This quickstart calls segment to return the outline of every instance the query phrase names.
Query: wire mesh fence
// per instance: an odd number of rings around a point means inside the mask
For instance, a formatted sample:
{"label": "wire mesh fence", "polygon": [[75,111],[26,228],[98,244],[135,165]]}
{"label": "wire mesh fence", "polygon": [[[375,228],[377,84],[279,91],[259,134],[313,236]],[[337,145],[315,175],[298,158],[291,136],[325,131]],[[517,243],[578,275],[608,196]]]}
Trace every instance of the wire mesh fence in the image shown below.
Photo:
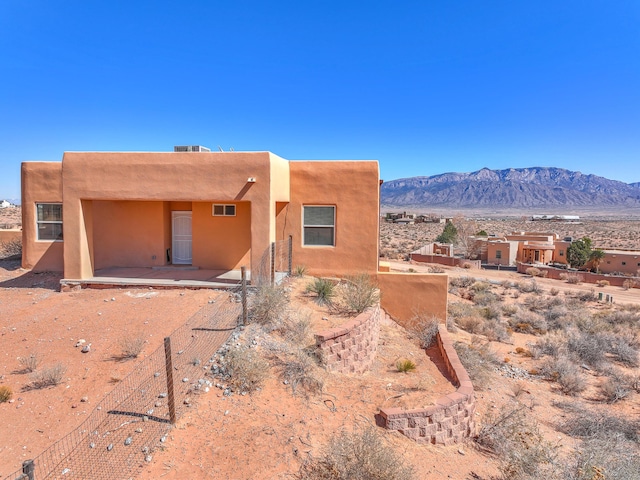
{"label": "wire mesh fence", "polygon": [[[165,441],[173,417],[178,418],[193,404],[195,397],[209,389],[205,368],[216,351],[223,345],[242,318],[242,301],[239,290],[221,293],[168,337],[171,355],[165,357],[165,346],[161,346],[136,366],[96,407],[86,420],[77,428],[34,459],[32,464],[27,464],[24,469],[7,476],[4,480],[29,479],[98,479],[113,480],[133,478],[151,458],[154,450]],[[173,384],[167,382],[168,377],[173,377]],[[171,404],[175,409],[172,413]]]}
{"label": "wire mesh fence", "polygon": [[268,284],[278,283],[287,275],[291,275],[292,263],[292,240],[289,236],[287,239],[281,240],[271,243],[269,248],[265,250],[258,265],[252,266],[251,277],[251,281],[252,285],[257,286]]}

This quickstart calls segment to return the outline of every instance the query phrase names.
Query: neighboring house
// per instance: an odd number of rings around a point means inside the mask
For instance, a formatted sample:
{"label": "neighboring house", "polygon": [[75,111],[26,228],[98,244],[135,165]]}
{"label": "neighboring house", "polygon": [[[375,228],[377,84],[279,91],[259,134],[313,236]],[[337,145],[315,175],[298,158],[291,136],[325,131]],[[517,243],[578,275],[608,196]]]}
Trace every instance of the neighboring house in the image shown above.
{"label": "neighboring house", "polygon": [[[605,255],[599,264],[597,269],[602,273],[608,274],[613,273],[618,273],[627,275],[640,276],[640,251],[628,250],[616,250],[604,249]],[[592,264],[588,264],[589,268],[594,268]]]}
{"label": "neighboring house", "polygon": [[421,256],[434,255],[453,256],[453,244],[449,244],[434,242],[429,244],[428,244],[415,251],[410,253],[410,257],[416,261],[424,261],[419,259]]}
{"label": "neighboring house", "polygon": [[0,208],[7,208],[12,207],[12,204],[9,202],[5,200],[1,200],[3,201],[0,201]]}

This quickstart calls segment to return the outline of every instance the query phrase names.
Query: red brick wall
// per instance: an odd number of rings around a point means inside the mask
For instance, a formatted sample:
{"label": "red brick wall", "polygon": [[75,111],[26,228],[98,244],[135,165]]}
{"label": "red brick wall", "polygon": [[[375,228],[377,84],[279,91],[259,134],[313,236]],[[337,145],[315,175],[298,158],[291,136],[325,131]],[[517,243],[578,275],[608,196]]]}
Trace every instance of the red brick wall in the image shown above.
{"label": "red brick wall", "polygon": [[449,374],[457,388],[456,392],[440,397],[432,407],[405,410],[400,408],[389,408],[380,410],[380,416],[387,429],[396,430],[419,443],[427,443],[448,445],[461,442],[464,438],[472,436],[475,432],[475,401],[473,385],[467,373],[459,359],[444,325],[440,325],[436,341],[446,365]]}
{"label": "red brick wall", "polygon": [[611,286],[622,286],[626,280],[632,279],[636,280],[635,288],[640,288],[640,277],[633,277],[617,276],[591,273],[591,272],[560,269],[556,268],[539,265],[534,265],[523,263],[517,263],[518,272],[526,274],[526,270],[529,268],[534,267],[542,271],[548,271],[546,278],[559,279],[561,275],[578,275],[581,279],[582,282],[595,284],[598,280],[608,280]]}
{"label": "red brick wall", "polygon": [[430,255],[410,254],[410,261],[418,263],[435,263],[450,266],[457,266],[461,267],[465,264],[469,264],[472,268],[481,269],[481,260],[473,260],[465,259],[457,257],[453,257],[437,255]]}
{"label": "red brick wall", "polygon": [[375,358],[378,344],[380,324],[380,306],[378,305],[364,311],[364,312],[348,322],[338,327],[324,331],[315,335],[317,349],[320,353],[321,360],[328,370],[343,373],[362,373],[368,370]]}

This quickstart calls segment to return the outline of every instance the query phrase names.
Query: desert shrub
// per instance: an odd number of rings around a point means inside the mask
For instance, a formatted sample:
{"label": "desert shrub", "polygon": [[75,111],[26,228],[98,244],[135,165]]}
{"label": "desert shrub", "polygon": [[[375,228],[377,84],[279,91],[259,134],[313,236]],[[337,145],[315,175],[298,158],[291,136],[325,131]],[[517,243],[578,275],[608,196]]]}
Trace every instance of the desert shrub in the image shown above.
{"label": "desert shrub", "polygon": [[317,367],[313,360],[302,350],[297,350],[281,362],[281,376],[291,387],[294,394],[301,390],[306,394],[311,393],[320,393],[324,387],[324,383],[321,377],[319,376]]}
{"label": "desert shrub", "polygon": [[539,293],[542,291],[534,278],[528,281],[518,282],[515,287],[522,293]]}
{"label": "desert shrub", "polygon": [[599,280],[595,282],[598,287],[601,287],[610,286],[610,282],[607,280]]}
{"label": "desert shrub", "polygon": [[506,304],[501,306],[502,312],[505,316],[513,316],[518,310],[518,306],[513,304]]}
{"label": "desert shrub", "polygon": [[460,302],[451,302],[448,306],[448,312],[449,316],[455,319],[466,316],[474,315],[475,311],[472,305]]}
{"label": "desert shrub", "polygon": [[550,295],[555,297],[556,296],[559,294],[559,289],[554,287],[552,287],[549,291],[549,293]]}
{"label": "desert shrub", "polygon": [[627,397],[631,393],[631,389],[627,383],[621,377],[615,376],[613,377],[608,377],[600,386],[600,390],[602,395],[602,399],[608,403],[614,403]]}
{"label": "desert shrub", "polygon": [[637,281],[634,279],[627,279],[623,281],[623,285],[622,285],[625,290],[628,290],[635,287],[637,285]]}
{"label": "desert shrub", "polygon": [[[572,284],[579,284],[583,282],[583,278],[581,275],[575,274],[566,274],[565,279],[567,283]],[[562,275],[561,278],[562,280]]]}
{"label": "desert shrub", "polygon": [[547,329],[547,323],[543,317],[537,313],[525,310],[518,310],[516,314],[508,320],[509,325],[517,332],[539,335],[546,333]]}
{"label": "desert shrub", "polygon": [[435,266],[429,266],[428,269],[428,273],[445,273],[445,269],[441,267]]}
{"label": "desert shrub", "polygon": [[580,370],[578,366],[565,355],[557,355],[559,356],[548,359],[542,364],[541,369],[543,375],[550,380],[557,382],[562,392],[568,395],[574,396],[580,393],[586,389],[586,381],[584,375]]}
{"label": "desert shrub", "polygon": [[618,335],[613,335],[608,338],[610,338],[609,345],[606,351],[614,355],[617,361],[631,367],[636,367],[640,366],[637,344],[635,345],[625,337]]}
{"label": "desert shrub", "polygon": [[521,355],[525,357],[533,357],[533,353],[528,349],[523,347],[517,347],[515,350],[516,353]]}
{"label": "desert shrub", "polygon": [[464,262],[461,266],[462,268],[466,269],[470,269],[474,266],[469,262]]}
{"label": "desert shrub", "polygon": [[63,379],[67,369],[63,364],[59,363],[49,367],[35,371],[31,376],[31,388],[38,389],[57,385],[61,383]]}
{"label": "desert shrub", "polygon": [[470,287],[470,289],[477,293],[487,292],[491,290],[491,286],[488,282],[482,281],[475,281]]}
{"label": "desert shrub", "polygon": [[294,267],[294,271],[293,273],[295,277],[303,277],[306,273],[307,267],[304,265],[297,265]]}
{"label": "desert shrub", "polygon": [[363,312],[364,310],[377,304],[380,300],[380,295],[378,287],[372,280],[370,275],[364,273],[354,276],[346,277],[346,283],[340,286],[340,300],[347,311],[358,314]]}
{"label": "desert shrub", "polygon": [[581,331],[573,331],[568,334],[566,344],[568,351],[574,354],[583,362],[595,368],[600,367],[605,360],[605,353],[607,349],[607,343],[606,338],[602,335],[588,333]]}
{"label": "desert shrub", "polygon": [[285,339],[295,345],[300,345],[304,344],[311,334],[311,328],[310,315],[299,312],[289,312],[289,315],[285,318],[279,331]]}
{"label": "desert shrub", "polygon": [[21,239],[13,239],[9,240],[0,242],[0,259],[18,257],[22,256],[22,243]]}
{"label": "desert shrub", "polygon": [[399,372],[404,373],[408,373],[415,370],[416,368],[416,363],[409,359],[399,359],[396,363],[396,368]]}
{"label": "desert shrub", "polygon": [[263,285],[258,288],[249,305],[248,315],[250,320],[264,326],[268,326],[272,328],[279,326],[287,314],[289,303],[289,298],[283,286],[279,285]]}
{"label": "desert shrub", "polygon": [[370,426],[360,430],[355,429],[351,432],[342,431],[333,435],[321,455],[317,458],[311,458],[302,464],[301,468],[293,477],[298,480],[411,480],[415,478],[413,468],[407,465],[404,456],[399,454],[386,443],[382,433]]}
{"label": "desert shrub", "polygon": [[557,425],[557,429],[561,432],[573,437],[582,439],[593,438],[621,437],[629,441],[636,442],[640,442],[640,420],[627,417],[622,417],[600,409],[596,411],[591,409],[585,408],[582,404],[570,403],[558,403],[555,406],[565,411],[565,414]]}
{"label": "desert shrub", "polygon": [[555,446],[546,441],[524,406],[515,402],[511,404],[504,405],[493,414],[488,414],[474,440],[482,448],[497,455],[499,463],[499,468],[503,479],[516,480],[547,478],[558,478],[559,464]]}
{"label": "desert shrub", "polygon": [[468,288],[476,282],[475,278],[466,276],[462,276],[460,277],[450,277],[449,282],[450,286],[460,288]]}
{"label": "desert shrub", "polygon": [[547,355],[555,357],[558,356],[564,344],[564,337],[561,338],[558,334],[550,335],[548,334],[539,339],[532,347],[532,351],[534,358],[538,358],[544,355]]}
{"label": "desert shrub", "polygon": [[456,322],[459,327],[464,330],[470,333],[477,334],[482,334],[484,322],[482,318],[476,315],[471,315],[459,318],[458,318]]}
{"label": "desert shrub", "polygon": [[36,371],[41,361],[41,356],[37,353],[33,353],[26,357],[18,357],[18,362],[23,369],[25,371],[30,373]]}
{"label": "desert shrub", "polygon": [[488,291],[489,292],[484,292],[475,294],[473,300],[476,305],[483,306],[494,304],[501,302],[502,298],[498,295],[492,292]]}
{"label": "desert shrub", "polygon": [[269,365],[259,354],[255,349],[243,347],[229,349],[221,362],[225,370],[229,376],[229,381],[232,386],[239,391],[244,392],[251,392],[259,388],[267,377]]}
{"label": "desert shrub", "polygon": [[143,337],[139,336],[135,337],[126,336],[120,339],[121,358],[126,359],[138,358],[144,348],[145,340]]}
{"label": "desert shrub", "polygon": [[332,280],[324,278],[316,278],[313,282],[309,283],[306,287],[306,292],[312,293],[316,295],[316,302],[321,305],[326,305],[330,304],[335,294],[334,290],[335,286]]}
{"label": "desert shrub", "polygon": [[494,353],[490,348],[488,344],[470,345],[460,342],[455,342],[454,347],[460,360],[473,382],[475,388],[481,390],[485,388],[490,384],[492,375],[495,367],[499,362]]}
{"label": "desert shrub", "polygon": [[537,277],[546,278],[548,274],[548,270],[541,270],[535,267],[528,267],[525,272],[529,275],[533,277]]}
{"label": "desert shrub", "polygon": [[575,450],[565,465],[563,478],[571,480],[640,480],[640,456],[635,448],[623,439],[615,437],[600,438],[600,436],[583,440],[580,448]]}
{"label": "desert shrub", "polygon": [[9,386],[3,385],[1,386],[0,387],[0,403],[5,403],[12,399],[13,393],[12,389]]}
{"label": "desert shrub", "polygon": [[420,347],[425,349],[430,347],[434,343],[439,330],[440,320],[435,316],[423,314],[415,314],[411,322],[414,326],[412,330],[420,343]]}
{"label": "desert shrub", "polygon": [[567,307],[561,305],[559,306],[553,306],[544,310],[543,315],[547,325],[548,330],[557,330],[562,329],[566,326],[566,322],[563,321],[566,317],[568,313]]}
{"label": "desert shrub", "polygon": [[486,336],[488,340],[493,341],[497,341],[501,342],[506,343],[511,341],[511,336],[507,329],[503,323],[495,319],[487,319],[484,323],[482,327],[482,334]]}

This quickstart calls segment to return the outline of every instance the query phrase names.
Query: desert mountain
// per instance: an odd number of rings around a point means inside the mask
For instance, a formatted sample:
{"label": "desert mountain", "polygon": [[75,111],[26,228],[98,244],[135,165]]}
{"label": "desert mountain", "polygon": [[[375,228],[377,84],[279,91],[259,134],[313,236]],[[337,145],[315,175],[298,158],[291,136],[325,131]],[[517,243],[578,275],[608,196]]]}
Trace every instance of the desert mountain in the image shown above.
{"label": "desert mountain", "polygon": [[470,173],[447,173],[427,177],[423,176],[394,180],[383,183],[381,190],[382,205],[415,207],[436,206],[454,208],[498,208],[513,207],[544,208],[564,206],[579,207],[601,207],[605,208],[620,207],[640,208],[640,183],[629,184],[594,175],[559,168],[545,167],[533,167],[516,169],[492,170],[486,168]]}

